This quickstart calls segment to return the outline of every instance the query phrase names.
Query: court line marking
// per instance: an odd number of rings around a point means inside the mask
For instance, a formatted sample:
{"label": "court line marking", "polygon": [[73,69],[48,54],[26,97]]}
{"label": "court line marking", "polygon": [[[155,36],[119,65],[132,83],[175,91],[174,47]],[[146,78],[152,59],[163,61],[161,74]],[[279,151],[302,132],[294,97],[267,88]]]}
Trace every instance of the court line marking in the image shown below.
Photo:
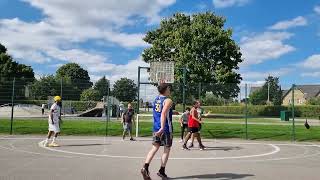
{"label": "court line marking", "polygon": [[[290,157],[282,158],[269,159],[261,160],[255,160],[258,161],[274,161],[278,160],[295,159],[301,158],[312,157],[319,155],[320,155],[320,151],[316,151],[319,152],[314,154],[304,156],[305,152],[303,155],[299,155]],[[320,149],[320,145],[316,144],[302,144],[286,143],[288,144],[283,143],[281,144],[270,144],[268,145],[281,146],[292,146],[313,147],[319,147]],[[64,157],[64,156],[54,155],[42,153],[38,153],[29,151],[21,150],[15,147],[15,149],[9,148],[2,146],[0,146],[0,148],[14,151],[18,151],[33,154],[43,155],[50,156]],[[22,138],[0,137],[0,139],[7,140],[35,140],[44,139],[42,138]],[[235,144],[260,144],[265,145],[268,143],[247,143],[229,142],[225,142],[214,139],[214,142],[224,143]],[[79,138],[71,139],[73,138],[69,139],[60,139],[62,140],[71,141],[78,140],[82,141],[89,140],[105,140],[105,138],[103,139],[83,139]],[[169,158],[172,159],[185,160],[191,159],[192,161],[192,158]],[[122,158],[126,158],[130,159],[135,158],[145,158],[143,157],[125,157],[121,156]],[[235,159],[235,157],[228,157],[226,158],[222,157],[218,157],[220,158],[213,158],[214,159],[219,159],[223,158],[225,159],[230,158]],[[114,142],[118,142],[121,140],[110,140],[109,138],[109,141]],[[240,158],[245,158],[249,156],[252,157],[253,156],[248,155],[248,156],[244,156]],[[102,156],[98,154],[97,154],[93,154],[93,156]],[[198,159],[204,159],[204,160],[209,158],[195,158]],[[112,155],[102,155],[107,157]],[[72,156],[65,156],[66,157],[72,158]],[[75,154],[75,151],[70,153]],[[78,154],[83,156],[83,153]],[[280,148],[278,146],[279,150],[280,152]],[[271,153],[273,154],[277,153],[276,151],[275,153]],[[116,156],[111,156],[114,157],[118,157]],[[157,158],[155,159],[159,159],[161,158]],[[212,160],[212,158],[208,159]],[[91,154],[88,155],[92,156]],[[142,142],[144,141],[139,141]],[[264,153],[267,154],[269,153]],[[252,160],[247,160],[250,161]]]}
{"label": "court line marking", "polygon": [[[215,160],[234,159],[240,159],[257,157],[268,156],[280,152],[280,148],[277,146],[272,144],[252,143],[244,143],[246,144],[250,144],[255,145],[259,144],[260,145],[265,145],[270,146],[274,149],[271,152],[259,154],[249,155],[238,156],[228,157],[229,156],[221,157],[213,157],[195,158],[177,158],[173,157],[169,159],[174,160]],[[76,152],[70,151],[53,148],[48,147],[44,147],[43,144],[44,141],[41,141],[38,143],[39,147],[52,151],[57,152],[70,154],[87,156],[102,157],[116,158],[135,159],[143,159],[146,157],[142,156],[122,156],[118,155],[98,154],[86,153]],[[161,158],[157,158],[155,159],[159,159]],[[240,143],[239,143],[237,144],[242,144]]]}

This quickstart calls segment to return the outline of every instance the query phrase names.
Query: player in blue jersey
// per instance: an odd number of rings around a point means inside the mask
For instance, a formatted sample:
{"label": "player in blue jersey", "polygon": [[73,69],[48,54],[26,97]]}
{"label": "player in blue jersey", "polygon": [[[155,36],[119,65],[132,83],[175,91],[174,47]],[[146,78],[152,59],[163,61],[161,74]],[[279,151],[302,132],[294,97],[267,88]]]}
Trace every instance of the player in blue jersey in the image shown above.
{"label": "player in blue jersey", "polygon": [[155,99],[153,105],[153,145],[151,149],[147,155],[144,166],[141,170],[142,175],[145,180],[150,180],[149,165],[155,155],[159,149],[160,146],[164,146],[164,151],[161,158],[161,166],[157,175],[163,178],[167,178],[167,175],[165,173],[165,169],[169,156],[172,144],[173,138],[172,115],[172,101],[169,97],[171,92],[169,84],[159,84],[158,89],[159,95]]}

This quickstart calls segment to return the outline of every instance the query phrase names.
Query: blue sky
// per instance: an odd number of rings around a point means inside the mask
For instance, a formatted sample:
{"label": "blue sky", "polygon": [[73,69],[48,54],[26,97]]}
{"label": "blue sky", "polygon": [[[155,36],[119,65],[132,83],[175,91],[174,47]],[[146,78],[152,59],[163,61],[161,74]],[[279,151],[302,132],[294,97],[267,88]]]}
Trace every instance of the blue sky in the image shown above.
{"label": "blue sky", "polygon": [[[201,1],[189,0],[89,0],[66,1],[58,0],[0,0],[0,42],[8,48],[10,54],[19,62],[31,65],[38,76],[54,73],[60,65],[70,62],[75,62],[80,64],[88,70],[93,82],[105,74],[113,82],[122,77],[137,78],[137,66],[146,66],[141,57],[142,50],[148,46],[141,39],[147,31],[157,27],[161,18],[170,16],[176,12],[182,12],[190,14],[199,12],[212,11],[227,18],[226,28],[232,28],[234,32],[233,37],[240,45],[244,60],[239,71],[244,78],[243,83],[260,84],[268,74],[279,76],[282,84],[287,87],[290,83],[303,84],[310,84],[319,83],[320,71],[320,2],[315,0],[302,1],[298,0],[267,1],[257,0],[205,0]],[[146,79],[147,74],[142,75]]]}

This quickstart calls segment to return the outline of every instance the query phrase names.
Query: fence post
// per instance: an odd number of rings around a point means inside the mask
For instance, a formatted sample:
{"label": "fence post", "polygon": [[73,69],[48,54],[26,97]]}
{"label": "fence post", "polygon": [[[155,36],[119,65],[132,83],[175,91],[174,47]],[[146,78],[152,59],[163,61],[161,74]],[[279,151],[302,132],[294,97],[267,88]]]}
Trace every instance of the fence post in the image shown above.
{"label": "fence post", "polygon": [[248,104],[247,89],[247,84],[245,84],[245,135],[247,141],[248,139]]}
{"label": "fence post", "polygon": [[12,135],[13,127],[13,121],[14,107],[14,103],[15,89],[15,77],[14,77],[12,85],[12,91],[11,106],[12,104],[11,113],[11,118],[10,131],[10,135]]}
{"label": "fence post", "polygon": [[107,96],[107,100],[106,98],[107,103],[106,112],[105,111],[106,115],[106,128],[105,135],[107,138],[108,134],[108,125],[110,118],[110,83],[109,81],[109,86]]}
{"label": "fence post", "polygon": [[182,112],[185,112],[186,104],[186,76],[187,70],[185,66],[183,69],[183,108]]}
{"label": "fence post", "polygon": [[294,96],[295,98],[294,94],[295,88],[295,84],[293,84],[292,87],[292,141],[295,141],[296,140],[295,127],[295,105],[294,105],[295,103]]}

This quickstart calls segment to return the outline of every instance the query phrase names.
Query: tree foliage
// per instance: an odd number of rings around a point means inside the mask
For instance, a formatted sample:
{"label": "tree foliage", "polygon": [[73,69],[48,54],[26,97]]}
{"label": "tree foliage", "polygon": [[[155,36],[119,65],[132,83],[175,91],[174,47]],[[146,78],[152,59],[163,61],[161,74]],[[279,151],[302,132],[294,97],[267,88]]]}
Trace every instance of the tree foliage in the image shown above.
{"label": "tree foliage", "polygon": [[94,89],[91,88],[87,89],[83,91],[82,92],[80,96],[80,100],[83,101],[98,101],[102,98],[100,98],[100,94],[99,91],[98,91]]}
{"label": "tree foliage", "polygon": [[264,105],[268,103],[267,101],[268,99],[268,87],[269,85],[270,103],[271,103],[275,105],[281,105],[282,103],[282,92],[281,88],[279,84],[279,79],[278,77],[274,77],[270,76],[265,79],[266,82],[261,88],[250,94],[249,99],[250,103],[251,103],[254,105]]}
{"label": "tree foliage", "polygon": [[126,78],[121,78],[120,80],[116,81],[114,85],[113,86],[113,90],[112,92],[113,96],[114,96],[121,101],[131,102],[134,100],[136,100],[137,92],[137,86],[134,82],[133,80]]}
{"label": "tree foliage", "polygon": [[110,83],[108,79],[107,80],[105,76],[102,77],[102,78],[97,81],[94,85],[93,89],[97,91],[98,91],[99,95],[99,97],[107,96],[108,95],[109,85]]}
{"label": "tree foliage", "polygon": [[320,105],[320,97],[316,97],[312,98],[308,100],[307,99],[307,104],[310,105]]}
{"label": "tree foliage", "polygon": [[[182,82],[183,74],[181,68],[188,67],[187,80],[190,85],[200,82],[207,84],[211,84],[212,86],[207,85],[203,92],[210,91],[216,95],[225,98],[236,97],[239,91],[238,85],[242,77],[236,72],[239,68],[238,65],[242,62],[240,48],[232,38],[232,29],[224,29],[225,19],[210,12],[191,15],[187,15],[178,13],[167,19],[161,20],[160,27],[147,33],[143,40],[152,46],[145,49],[142,55],[145,62],[158,61],[175,61],[175,78],[178,82]],[[189,88],[188,92],[192,93],[193,89]]]}
{"label": "tree foliage", "polygon": [[56,96],[61,94],[60,82],[55,76],[51,75],[47,76],[45,76],[40,78],[40,79],[35,81],[30,87],[30,91],[31,89],[30,95],[32,99],[41,100],[45,100],[49,97],[47,96]]}
{"label": "tree foliage", "polygon": [[90,78],[87,70],[84,69],[79,65],[75,63],[69,63],[62,66],[57,70],[56,75],[59,78],[67,78],[73,86],[74,86],[81,92],[86,89],[90,88],[93,84],[90,80]]}
{"label": "tree foliage", "polygon": [[33,69],[29,66],[22,64],[19,63],[13,60],[11,56],[7,54],[7,50],[6,47],[0,44],[0,104],[3,103],[7,103],[10,101],[12,92],[12,86],[14,77],[16,79],[15,84],[15,99],[23,99],[25,98],[25,94],[24,87],[35,80]]}

